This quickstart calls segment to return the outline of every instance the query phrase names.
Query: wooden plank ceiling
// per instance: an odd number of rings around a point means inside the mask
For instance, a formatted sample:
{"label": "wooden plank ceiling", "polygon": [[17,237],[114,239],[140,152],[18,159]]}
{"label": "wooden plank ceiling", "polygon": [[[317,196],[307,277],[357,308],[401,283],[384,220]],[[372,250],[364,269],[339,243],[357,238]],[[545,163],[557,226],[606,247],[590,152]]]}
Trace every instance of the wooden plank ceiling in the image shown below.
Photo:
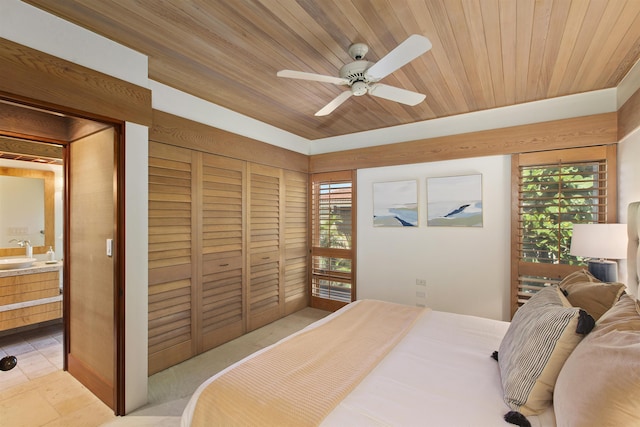
{"label": "wooden plank ceiling", "polygon": [[[149,78],[311,140],[606,88],[615,87],[640,57],[640,0],[243,0],[119,0],[27,0],[32,4],[149,56]],[[346,88],[326,83],[277,78],[277,70],[288,69],[337,76],[340,67],[351,60],[346,50],[355,41],[369,44],[368,60],[375,62],[413,33],[426,35],[434,45],[430,51],[387,77],[381,82],[426,94],[426,100],[413,108],[368,95],[350,98],[329,116],[316,118],[314,114]]]}

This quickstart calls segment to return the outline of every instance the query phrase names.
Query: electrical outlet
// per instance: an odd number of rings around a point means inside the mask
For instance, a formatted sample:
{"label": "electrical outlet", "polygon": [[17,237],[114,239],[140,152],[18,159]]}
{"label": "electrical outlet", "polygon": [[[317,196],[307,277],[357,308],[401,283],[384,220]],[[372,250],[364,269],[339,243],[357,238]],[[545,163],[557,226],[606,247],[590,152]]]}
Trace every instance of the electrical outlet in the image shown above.
{"label": "electrical outlet", "polygon": [[416,285],[419,286],[425,286],[426,288],[426,279],[416,279]]}

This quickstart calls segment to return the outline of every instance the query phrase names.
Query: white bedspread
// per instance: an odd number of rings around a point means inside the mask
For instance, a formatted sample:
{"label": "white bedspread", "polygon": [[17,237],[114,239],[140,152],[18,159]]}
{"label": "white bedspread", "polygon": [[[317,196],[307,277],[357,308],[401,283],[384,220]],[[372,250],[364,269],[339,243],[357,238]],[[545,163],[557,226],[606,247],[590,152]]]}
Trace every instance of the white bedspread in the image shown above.
{"label": "white bedspread", "polygon": [[[478,427],[491,426],[510,426],[502,418],[509,410],[502,398],[502,391],[497,362],[490,357],[491,353],[499,347],[500,342],[508,327],[507,322],[441,312],[431,311],[423,316],[404,339],[386,357],[333,411],[323,422],[322,426],[470,426]],[[556,426],[552,408],[538,417],[527,417],[533,426]],[[182,426],[187,427],[190,423],[196,399],[201,389],[216,378],[215,375],[198,389],[185,409],[182,420]],[[309,326],[311,328],[327,319],[327,317]],[[349,309],[350,305],[328,317]]]}

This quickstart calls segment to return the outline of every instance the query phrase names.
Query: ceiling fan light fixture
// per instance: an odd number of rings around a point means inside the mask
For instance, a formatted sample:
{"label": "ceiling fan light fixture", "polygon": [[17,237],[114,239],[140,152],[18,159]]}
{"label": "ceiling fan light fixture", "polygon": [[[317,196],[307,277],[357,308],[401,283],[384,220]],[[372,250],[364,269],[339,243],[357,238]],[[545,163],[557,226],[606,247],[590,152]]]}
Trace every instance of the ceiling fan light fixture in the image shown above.
{"label": "ceiling fan light fixture", "polygon": [[410,62],[430,49],[432,44],[425,36],[415,34],[410,36],[390,52],[375,63],[363,59],[368,50],[368,46],[363,43],[357,43],[350,46],[348,52],[355,61],[343,65],[339,71],[339,77],[330,76],[312,73],[288,70],[278,71],[277,76],[282,77],[315,81],[348,86],[350,90],[342,92],[314,115],[319,116],[325,116],[331,113],[351,96],[361,96],[366,94],[411,106],[415,106],[424,100],[426,95],[401,88],[377,83],[383,78]]}
{"label": "ceiling fan light fixture", "polygon": [[354,96],[361,96],[367,93],[368,89],[368,84],[362,81],[357,81],[353,83],[351,87],[351,91]]}

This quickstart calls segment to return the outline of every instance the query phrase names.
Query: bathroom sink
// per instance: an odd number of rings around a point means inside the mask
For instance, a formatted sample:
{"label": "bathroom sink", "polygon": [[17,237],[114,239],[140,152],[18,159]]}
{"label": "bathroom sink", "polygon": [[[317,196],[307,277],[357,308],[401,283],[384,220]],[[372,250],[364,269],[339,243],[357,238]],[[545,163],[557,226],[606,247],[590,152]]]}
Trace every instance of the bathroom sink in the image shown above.
{"label": "bathroom sink", "polygon": [[19,257],[21,258],[4,258],[0,259],[0,270],[18,269],[30,267],[37,259],[34,258]]}

